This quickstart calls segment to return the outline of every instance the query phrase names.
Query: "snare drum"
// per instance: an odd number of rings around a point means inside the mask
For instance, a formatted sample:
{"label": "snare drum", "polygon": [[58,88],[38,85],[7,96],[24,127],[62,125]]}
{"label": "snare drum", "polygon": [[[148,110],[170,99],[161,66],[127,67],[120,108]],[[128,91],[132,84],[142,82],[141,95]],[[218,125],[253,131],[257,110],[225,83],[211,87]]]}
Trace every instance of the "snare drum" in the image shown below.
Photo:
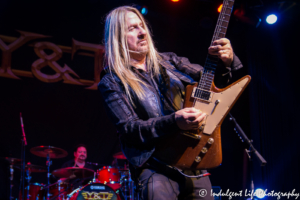
{"label": "snare drum", "polygon": [[98,170],[97,171],[97,178],[96,183],[101,183],[109,186],[115,190],[119,189],[121,186],[120,181],[121,175],[118,168],[114,168],[109,166],[106,166]]}
{"label": "snare drum", "polygon": [[111,187],[108,186],[100,183],[93,183],[85,186],[80,189],[77,189],[68,195],[70,200],[86,200],[90,199],[97,200],[97,199],[102,200],[120,200],[120,198]]}

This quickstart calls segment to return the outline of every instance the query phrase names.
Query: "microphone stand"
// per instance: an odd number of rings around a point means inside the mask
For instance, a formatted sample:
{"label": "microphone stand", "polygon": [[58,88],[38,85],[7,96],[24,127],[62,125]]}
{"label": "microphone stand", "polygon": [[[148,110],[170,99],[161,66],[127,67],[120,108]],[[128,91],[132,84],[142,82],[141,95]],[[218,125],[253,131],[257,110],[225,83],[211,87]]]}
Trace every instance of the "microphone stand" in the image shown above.
{"label": "microphone stand", "polygon": [[[253,161],[251,154],[254,153],[259,160],[261,164],[261,166],[265,166],[267,163],[267,162],[255,148],[252,143],[253,141],[254,140],[250,140],[239,125],[236,120],[232,115],[233,114],[229,113],[230,118],[228,119],[233,122],[234,122],[235,128],[234,127],[235,132],[236,132],[242,141],[243,142],[245,141],[249,146],[249,150],[245,149],[246,152],[248,156],[248,158],[250,162],[250,167],[251,185],[251,189],[253,193],[254,191],[254,187],[253,174],[252,159]],[[251,194],[251,199],[255,199],[254,198]]]}
{"label": "microphone stand", "polygon": [[[26,136],[25,134],[23,121],[22,114],[20,111],[20,118],[22,133],[22,138],[21,142],[22,140],[21,155],[21,184],[22,188],[21,186],[22,192],[22,200],[26,199],[24,198],[25,196],[24,192],[25,186],[25,148],[27,144]],[[27,198],[29,194],[29,189],[28,187],[27,194]],[[29,188],[29,185],[28,186]]]}

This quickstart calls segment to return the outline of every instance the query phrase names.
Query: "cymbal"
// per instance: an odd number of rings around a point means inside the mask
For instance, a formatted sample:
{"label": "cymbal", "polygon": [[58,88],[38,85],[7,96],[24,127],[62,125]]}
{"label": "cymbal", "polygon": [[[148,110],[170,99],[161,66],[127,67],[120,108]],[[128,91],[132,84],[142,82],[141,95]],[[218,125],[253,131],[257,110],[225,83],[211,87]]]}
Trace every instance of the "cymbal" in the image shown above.
{"label": "cymbal", "polygon": [[62,158],[67,156],[69,154],[66,151],[60,148],[55,147],[51,146],[38,146],[30,149],[30,152],[35,155],[41,157],[47,157],[48,153],[50,157],[51,158]]}
{"label": "cymbal", "polygon": [[63,168],[55,170],[51,173],[55,176],[61,178],[71,178],[69,179],[78,178],[85,178],[90,177],[94,175],[94,171],[90,169],[85,168],[73,167],[66,167],[68,168]]}
{"label": "cymbal", "polygon": [[114,158],[119,159],[127,159],[123,153],[124,152],[117,152],[119,153],[115,153],[113,156]]}
{"label": "cymbal", "polygon": [[[47,168],[42,166],[35,165],[28,163],[25,165],[25,170],[29,170],[31,172],[35,172],[33,173],[40,172],[47,172]],[[22,166],[21,165],[17,165],[18,166],[14,166],[16,167],[14,168],[21,169]]]}
{"label": "cymbal", "polygon": [[9,157],[2,157],[4,158],[0,158],[7,161],[10,165],[14,165],[19,164],[21,163],[21,159]]}

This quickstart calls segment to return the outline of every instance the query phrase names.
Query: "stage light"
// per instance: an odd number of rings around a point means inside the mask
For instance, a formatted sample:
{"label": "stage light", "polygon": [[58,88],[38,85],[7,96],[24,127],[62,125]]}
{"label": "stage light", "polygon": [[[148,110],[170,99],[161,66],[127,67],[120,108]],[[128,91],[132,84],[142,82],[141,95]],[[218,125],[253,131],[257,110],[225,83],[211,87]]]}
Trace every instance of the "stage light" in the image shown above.
{"label": "stage light", "polygon": [[220,13],[222,9],[223,4],[221,4],[218,8],[218,12]]}
{"label": "stage light", "polygon": [[148,13],[148,9],[146,7],[142,7],[141,12],[141,14],[146,15]]}
{"label": "stage light", "polygon": [[277,16],[275,14],[271,14],[267,16],[266,21],[268,24],[272,24],[276,23],[277,19]]}
{"label": "stage light", "polygon": [[254,193],[257,198],[262,199],[266,196],[265,191],[263,189],[259,188],[257,188]]}
{"label": "stage light", "polygon": [[172,0],[172,2],[178,2],[180,0]]}

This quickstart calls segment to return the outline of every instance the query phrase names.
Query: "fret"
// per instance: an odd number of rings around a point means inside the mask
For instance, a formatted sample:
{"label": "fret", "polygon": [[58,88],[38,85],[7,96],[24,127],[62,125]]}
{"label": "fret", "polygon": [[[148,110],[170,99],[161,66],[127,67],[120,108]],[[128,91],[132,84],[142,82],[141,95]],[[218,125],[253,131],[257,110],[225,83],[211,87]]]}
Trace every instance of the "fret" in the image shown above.
{"label": "fret", "polygon": [[221,33],[217,34],[219,35],[218,38],[218,39],[226,37],[225,36],[225,34]]}
{"label": "fret", "polygon": [[214,77],[214,75],[212,74],[207,74],[208,77],[213,79]]}
{"label": "fret", "polygon": [[228,28],[220,25],[217,25],[217,27],[221,27],[226,29]]}
{"label": "fret", "polygon": [[225,34],[227,33],[223,32],[219,31],[219,33]]}
{"label": "fret", "polygon": [[[224,25],[222,26],[226,27],[226,30],[229,23],[225,17],[222,18],[218,20],[220,21],[217,23],[217,27],[219,25]],[[229,17],[228,16],[228,18],[229,18]]]}
{"label": "fret", "polygon": [[205,80],[212,81],[214,79],[212,78],[204,77]]}
{"label": "fret", "polygon": [[[203,74],[202,78],[203,76],[203,79],[206,79],[206,78],[205,74]],[[210,80],[214,78],[215,77],[210,77],[208,78],[207,79]]]}
{"label": "fret", "polygon": [[199,87],[204,88],[210,88],[211,86],[211,84],[199,84]]}
{"label": "fret", "polygon": [[214,78],[207,79],[205,75],[202,75],[201,78],[201,82],[206,82],[211,80],[212,79]]}
{"label": "fret", "polygon": [[224,12],[227,14],[231,14],[231,9],[229,8],[225,8]]}
{"label": "fret", "polygon": [[210,91],[211,86],[207,87],[200,87],[200,89]]}
{"label": "fret", "polygon": [[[203,77],[203,80],[204,82],[201,82],[204,83],[205,82],[205,85],[210,85],[212,83],[213,79],[207,79]],[[204,84],[203,85],[204,85]]]}
{"label": "fret", "polygon": [[219,20],[223,20],[226,19],[224,20],[229,21],[230,17],[230,15],[226,14],[225,14],[221,16]]}
{"label": "fret", "polygon": [[205,85],[207,86],[201,85],[199,85],[199,88],[206,90],[210,90],[211,86],[212,85]]}
{"label": "fret", "polygon": [[223,15],[232,16],[229,14],[223,13]]}
{"label": "fret", "polygon": [[[230,22],[223,19],[221,19],[219,20],[225,22],[229,23]],[[226,26],[226,28],[227,28],[227,27]]]}
{"label": "fret", "polygon": [[207,75],[214,75],[215,71],[214,70],[210,70],[208,71],[204,71],[204,74]]}
{"label": "fret", "polygon": [[197,88],[205,89],[203,90],[208,90],[209,91],[211,87],[211,85],[207,86],[200,86]]}

